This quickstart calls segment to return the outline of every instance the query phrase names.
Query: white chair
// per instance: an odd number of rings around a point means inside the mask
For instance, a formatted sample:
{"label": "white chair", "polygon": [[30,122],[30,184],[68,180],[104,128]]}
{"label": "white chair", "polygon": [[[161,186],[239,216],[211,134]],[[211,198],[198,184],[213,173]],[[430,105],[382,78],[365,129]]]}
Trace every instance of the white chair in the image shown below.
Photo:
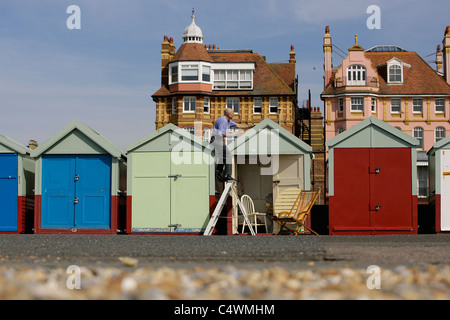
{"label": "white chair", "polygon": [[[254,229],[255,233],[259,233],[257,231],[258,226],[263,226],[264,224],[266,232],[268,232],[266,216],[266,213],[263,213],[255,212],[253,200],[248,196],[249,195],[243,194],[240,200],[243,207],[246,212],[251,225]],[[243,219],[242,228],[242,234],[244,231],[244,229],[247,224],[245,220],[246,219]]]}

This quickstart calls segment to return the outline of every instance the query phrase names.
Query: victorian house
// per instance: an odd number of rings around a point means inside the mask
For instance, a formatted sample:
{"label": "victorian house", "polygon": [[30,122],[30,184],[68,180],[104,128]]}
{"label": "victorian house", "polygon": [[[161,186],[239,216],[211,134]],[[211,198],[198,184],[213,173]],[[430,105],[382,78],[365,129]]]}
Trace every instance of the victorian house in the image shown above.
{"label": "victorian house", "polygon": [[426,153],[437,141],[450,134],[450,27],[446,29],[443,42],[443,51],[439,45],[436,54],[436,69],[434,69],[415,52],[396,46],[376,46],[366,50],[358,44],[357,36],[355,36],[355,45],[348,49],[348,54],[338,66],[334,67],[332,60],[333,46],[329,28],[326,27],[323,43],[324,59],[324,90],[320,96],[324,103],[324,111],[325,139],[328,140],[372,115],[419,140],[420,144],[417,157],[418,173],[418,190],[419,200],[427,198],[428,160]]}
{"label": "victorian house", "polygon": [[295,120],[295,111],[297,107],[297,81],[295,71],[295,54],[293,45],[289,53],[289,62],[281,63],[268,63],[264,56],[249,50],[223,50],[203,43],[204,38],[202,30],[196,24],[193,12],[191,24],[184,29],[182,45],[176,50],[173,39],[165,35],[161,51],[162,61],[161,88],[151,96],[156,104],[156,130],[167,124],[171,123],[209,141],[214,123],[223,113],[224,109],[228,107],[233,109],[235,114],[233,121],[243,124],[256,124],[267,118],[271,119],[290,132],[294,134]]}

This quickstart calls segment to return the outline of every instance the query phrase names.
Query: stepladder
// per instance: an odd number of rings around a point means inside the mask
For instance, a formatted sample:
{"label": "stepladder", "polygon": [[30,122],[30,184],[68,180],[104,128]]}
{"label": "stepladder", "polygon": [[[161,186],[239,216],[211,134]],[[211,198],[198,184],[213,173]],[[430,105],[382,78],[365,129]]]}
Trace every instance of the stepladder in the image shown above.
{"label": "stepladder", "polygon": [[249,220],[247,213],[240,200],[237,192],[236,185],[236,181],[231,180],[225,182],[225,186],[213,213],[205,230],[204,235],[207,236],[211,236],[214,229],[227,199],[231,191],[231,194],[235,200],[241,211],[243,215],[245,221],[252,235],[256,235]]}

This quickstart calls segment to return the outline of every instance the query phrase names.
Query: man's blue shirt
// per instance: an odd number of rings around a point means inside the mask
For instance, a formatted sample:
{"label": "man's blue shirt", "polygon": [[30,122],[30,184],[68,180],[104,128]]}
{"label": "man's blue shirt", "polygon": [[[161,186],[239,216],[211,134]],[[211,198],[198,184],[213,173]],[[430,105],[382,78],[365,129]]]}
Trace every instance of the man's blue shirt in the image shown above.
{"label": "man's blue shirt", "polygon": [[213,135],[223,135],[223,134],[228,132],[229,130],[237,125],[238,124],[234,122],[230,119],[231,120],[227,121],[225,116],[224,115],[220,117],[219,117],[216,122],[215,122],[213,131]]}

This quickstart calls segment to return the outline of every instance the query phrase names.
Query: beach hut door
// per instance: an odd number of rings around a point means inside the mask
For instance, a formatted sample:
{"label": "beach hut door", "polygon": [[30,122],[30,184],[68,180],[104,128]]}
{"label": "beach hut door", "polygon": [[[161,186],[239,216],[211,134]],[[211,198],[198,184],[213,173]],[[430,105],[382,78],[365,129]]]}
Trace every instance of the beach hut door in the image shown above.
{"label": "beach hut door", "polygon": [[0,231],[18,231],[18,187],[17,183],[18,161],[17,154],[1,154],[0,159]]}
{"label": "beach hut door", "polygon": [[442,174],[441,179],[441,231],[450,231],[450,150],[441,150],[441,170]]}
{"label": "beach hut door", "polygon": [[47,155],[43,157],[42,174],[42,207],[41,228],[75,228],[106,229],[110,227],[111,156],[107,155]]}

